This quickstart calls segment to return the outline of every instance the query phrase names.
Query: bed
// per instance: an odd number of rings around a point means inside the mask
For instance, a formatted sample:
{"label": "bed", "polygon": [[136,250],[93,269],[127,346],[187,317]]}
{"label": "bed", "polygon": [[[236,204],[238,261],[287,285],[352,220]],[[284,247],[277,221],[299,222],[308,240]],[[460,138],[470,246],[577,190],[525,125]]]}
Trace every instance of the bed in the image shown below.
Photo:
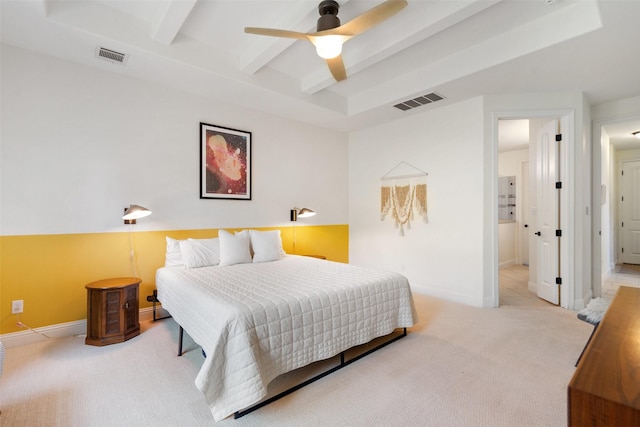
{"label": "bed", "polygon": [[155,275],[158,299],[175,320],[207,354],[195,381],[197,388],[202,391],[216,422],[265,398],[268,384],[279,375],[336,355],[350,348],[389,334],[395,330],[412,326],[417,320],[409,283],[403,275],[302,256],[284,255],[271,262],[247,262],[187,268],[179,265],[160,268]]}

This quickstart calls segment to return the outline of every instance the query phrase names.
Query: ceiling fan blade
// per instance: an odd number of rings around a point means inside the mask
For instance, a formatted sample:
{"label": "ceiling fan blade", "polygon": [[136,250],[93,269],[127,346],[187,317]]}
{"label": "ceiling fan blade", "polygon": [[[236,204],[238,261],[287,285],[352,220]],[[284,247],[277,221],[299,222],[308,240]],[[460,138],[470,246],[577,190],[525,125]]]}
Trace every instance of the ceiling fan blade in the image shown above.
{"label": "ceiling fan blade", "polygon": [[245,33],[255,34],[260,35],[278,37],[288,38],[303,39],[308,39],[307,34],[298,32],[285,30],[264,28],[249,27],[245,27]]}
{"label": "ceiling fan blade", "polygon": [[347,78],[345,67],[341,55],[334,58],[326,60],[330,70],[332,74],[336,81],[341,81]]}
{"label": "ceiling fan blade", "polygon": [[333,34],[340,35],[346,35],[353,36],[364,32],[394,15],[407,6],[407,0],[389,0],[381,4],[360,15],[352,20],[334,29],[323,31],[318,34],[327,35]]}

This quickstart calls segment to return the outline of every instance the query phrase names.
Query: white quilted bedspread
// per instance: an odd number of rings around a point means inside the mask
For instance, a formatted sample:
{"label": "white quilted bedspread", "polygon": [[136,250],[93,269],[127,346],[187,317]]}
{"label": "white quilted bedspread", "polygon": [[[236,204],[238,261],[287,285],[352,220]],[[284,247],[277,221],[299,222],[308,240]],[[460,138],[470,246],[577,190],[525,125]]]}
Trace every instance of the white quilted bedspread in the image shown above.
{"label": "white quilted bedspread", "polygon": [[195,381],[196,385],[204,394],[216,422],[257,402],[265,396],[269,382],[281,374],[335,355],[349,348],[390,333],[396,328],[412,326],[417,320],[409,283],[402,275],[307,257],[288,256],[281,261],[188,269],[177,267],[160,268],[156,275],[158,298],[174,318],[205,351],[207,356]]}

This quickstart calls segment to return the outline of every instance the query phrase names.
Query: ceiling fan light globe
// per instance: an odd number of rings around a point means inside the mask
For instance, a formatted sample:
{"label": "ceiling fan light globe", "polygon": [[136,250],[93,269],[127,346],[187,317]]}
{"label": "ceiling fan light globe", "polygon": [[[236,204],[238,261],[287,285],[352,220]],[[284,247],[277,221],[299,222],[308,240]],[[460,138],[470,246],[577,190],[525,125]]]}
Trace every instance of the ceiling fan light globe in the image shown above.
{"label": "ceiling fan light globe", "polygon": [[331,36],[326,36],[320,37],[315,40],[316,51],[318,55],[322,58],[327,59],[331,59],[335,58],[341,54],[342,50],[342,36],[329,35]]}

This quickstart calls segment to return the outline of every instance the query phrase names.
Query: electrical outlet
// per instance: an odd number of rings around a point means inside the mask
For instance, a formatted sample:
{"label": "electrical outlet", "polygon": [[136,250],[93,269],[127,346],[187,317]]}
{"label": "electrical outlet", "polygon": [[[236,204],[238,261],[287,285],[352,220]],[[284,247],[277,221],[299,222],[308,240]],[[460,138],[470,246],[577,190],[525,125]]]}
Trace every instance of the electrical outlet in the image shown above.
{"label": "electrical outlet", "polygon": [[12,303],[12,314],[18,314],[23,313],[23,307],[24,301],[22,300],[13,300]]}

